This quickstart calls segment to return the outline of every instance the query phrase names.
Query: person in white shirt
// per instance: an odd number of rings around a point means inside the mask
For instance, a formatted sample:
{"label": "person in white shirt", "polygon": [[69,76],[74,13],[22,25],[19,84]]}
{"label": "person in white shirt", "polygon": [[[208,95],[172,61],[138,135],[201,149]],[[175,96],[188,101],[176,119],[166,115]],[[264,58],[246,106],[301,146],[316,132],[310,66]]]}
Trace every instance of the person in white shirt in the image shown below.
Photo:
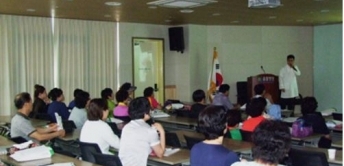
{"label": "person in white shirt", "polygon": [[90,100],[90,96],[88,92],[82,91],[78,91],[80,92],[76,94],[75,99],[75,107],[73,108],[69,117],[68,120],[72,120],[75,124],[77,128],[77,129],[81,129],[85,122],[86,122],[87,118],[87,113],[86,108],[88,105]]}
{"label": "person in white shirt", "polygon": [[103,154],[111,154],[109,151],[110,146],[114,148],[119,149],[120,142],[119,138],[115,135],[110,127],[104,120],[106,120],[108,116],[109,112],[106,100],[105,100],[98,98],[96,99],[92,99],[89,104],[88,109],[87,116],[88,120],[87,120],[82,128],[80,136],[80,140],[81,142],[92,143],[98,144],[98,145],[100,149]]}
{"label": "person in white shirt", "polygon": [[[120,146],[119,153],[119,157],[121,161],[123,166],[146,166],[149,155],[153,152],[157,156],[160,158],[162,157],[165,151],[165,132],[162,126],[158,123],[154,123],[150,126],[147,122],[151,118],[149,114],[150,110],[150,103],[146,97],[140,97],[134,99],[130,102],[129,109],[129,114],[131,121],[127,124],[126,124],[122,130]],[[160,134],[160,139],[158,134],[158,133]]]}
{"label": "person in white shirt", "polygon": [[296,75],[300,77],[301,73],[299,69],[294,63],[295,58],[294,55],[288,55],[287,58],[287,65],[280,70],[279,77],[279,88],[281,91],[281,108],[284,109],[286,108],[286,105],[288,105],[288,110],[292,110],[291,116],[295,115],[294,114],[295,98],[299,96],[299,94]]}
{"label": "person in white shirt", "polygon": [[290,148],[291,144],[291,135],[288,126],[281,121],[269,120],[265,120],[258,125],[254,131],[252,135],[252,141],[253,145],[252,150],[253,161],[246,161],[236,162],[230,166],[277,166],[282,159],[286,156]]}

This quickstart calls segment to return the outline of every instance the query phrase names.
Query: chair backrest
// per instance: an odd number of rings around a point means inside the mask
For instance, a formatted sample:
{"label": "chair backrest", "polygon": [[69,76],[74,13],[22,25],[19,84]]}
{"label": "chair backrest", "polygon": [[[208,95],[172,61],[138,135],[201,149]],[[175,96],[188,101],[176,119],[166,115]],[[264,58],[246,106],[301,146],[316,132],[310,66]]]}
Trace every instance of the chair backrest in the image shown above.
{"label": "chair backrest", "polygon": [[189,117],[190,115],[190,111],[189,111],[182,109],[176,109],[175,112],[177,117]]}
{"label": "chair backrest", "polygon": [[63,127],[66,133],[70,133],[74,131],[74,129],[76,129],[77,128],[74,122],[75,121],[69,120],[64,120],[62,121]]}
{"label": "chair backrest", "polygon": [[165,135],[166,141],[166,145],[169,146],[176,147],[180,148],[181,146],[180,142],[176,133],[174,133],[166,132]]}
{"label": "chair backrest", "polygon": [[343,117],[342,113],[332,113],[333,119],[335,120],[342,121],[342,117],[343,119],[342,115]]}
{"label": "chair backrest", "polygon": [[187,148],[191,150],[194,145],[204,140],[205,139],[191,137],[184,135],[185,141],[186,139]]}
{"label": "chair backrest", "polygon": [[37,113],[36,115],[36,119],[39,119],[49,121],[51,120],[50,115],[46,113]]}
{"label": "chair backrest", "polygon": [[82,160],[94,163],[96,162],[95,158],[93,154],[94,153],[101,153],[101,151],[98,145],[94,143],[79,142],[80,146]]}
{"label": "chair backrest", "polygon": [[0,136],[3,136],[7,138],[10,138],[10,128],[9,127],[4,125],[5,126],[0,126]]}
{"label": "chair backrest", "polygon": [[27,141],[29,141],[24,138],[19,136],[18,137],[14,137],[9,139],[17,144],[19,144],[27,142]]}
{"label": "chair backrest", "polygon": [[252,142],[252,132],[243,130],[240,129],[241,135],[242,135],[242,139],[243,141]]}
{"label": "chair backrest", "polygon": [[107,122],[107,123],[111,128],[115,135],[116,134],[120,139],[121,135],[121,130],[119,130],[117,124],[112,122]]}
{"label": "chair backrest", "polygon": [[293,149],[292,147],[289,152],[289,157],[291,162],[293,166],[329,166],[325,153],[312,151],[303,150],[297,149]]}
{"label": "chair backrest", "polygon": [[122,164],[118,156],[116,155],[110,155],[99,153],[93,153],[94,156],[96,161],[95,163],[103,166],[122,166]]}

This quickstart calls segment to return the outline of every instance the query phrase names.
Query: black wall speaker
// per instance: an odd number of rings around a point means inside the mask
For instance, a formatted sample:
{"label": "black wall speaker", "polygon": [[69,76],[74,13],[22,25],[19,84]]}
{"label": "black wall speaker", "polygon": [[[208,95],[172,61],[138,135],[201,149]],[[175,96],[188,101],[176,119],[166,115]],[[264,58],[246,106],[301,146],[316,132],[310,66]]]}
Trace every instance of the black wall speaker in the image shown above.
{"label": "black wall speaker", "polygon": [[183,27],[172,27],[170,28],[169,29],[169,38],[170,50],[173,51],[177,51],[183,53],[184,49],[185,49],[184,40]]}

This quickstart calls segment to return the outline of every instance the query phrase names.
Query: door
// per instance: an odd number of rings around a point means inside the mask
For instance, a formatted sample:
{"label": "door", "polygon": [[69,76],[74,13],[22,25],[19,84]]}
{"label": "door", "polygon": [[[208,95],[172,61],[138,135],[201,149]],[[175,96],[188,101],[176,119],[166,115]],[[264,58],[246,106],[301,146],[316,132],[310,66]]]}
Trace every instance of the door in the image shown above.
{"label": "door", "polygon": [[156,100],[163,106],[164,100],[164,65],[163,67],[164,59],[164,39],[138,38],[133,38],[133,82],[137,89],[135,90],[134,97],[143,96],[143,92],[145,88],[149,87],[153,87]]}

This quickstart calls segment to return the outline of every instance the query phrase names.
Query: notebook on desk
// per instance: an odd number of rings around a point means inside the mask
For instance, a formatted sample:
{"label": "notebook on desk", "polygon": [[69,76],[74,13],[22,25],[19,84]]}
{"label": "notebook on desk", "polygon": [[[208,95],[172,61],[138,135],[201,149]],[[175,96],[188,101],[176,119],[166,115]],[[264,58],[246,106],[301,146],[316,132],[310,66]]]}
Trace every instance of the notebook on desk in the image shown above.
{"label": "notebook on desk", "polygon": [[160,118],[169,117],[170,115],[160,110],[155,110],[150,112],[152,113],[150,115],[154,118]]}

